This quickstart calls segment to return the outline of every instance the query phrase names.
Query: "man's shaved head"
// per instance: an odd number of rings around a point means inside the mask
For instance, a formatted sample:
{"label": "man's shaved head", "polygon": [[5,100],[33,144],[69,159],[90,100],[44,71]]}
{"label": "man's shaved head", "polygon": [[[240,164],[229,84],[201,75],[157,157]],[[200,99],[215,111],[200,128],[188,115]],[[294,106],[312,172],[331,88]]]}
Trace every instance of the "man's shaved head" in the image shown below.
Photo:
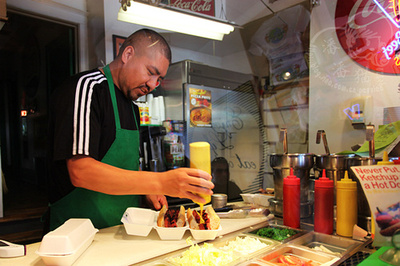
{"label": "man's shaved head", "polygon": [[161,35],[154,31],[149,29],[142,29],[135,32],[128,37],[125,41],[120,48],[119,52],[118,57],[120,57],[127,46],[133,46],[137,55],[142,55],[156,48],[165,56],[171,64],[171,49],[166,41]]}

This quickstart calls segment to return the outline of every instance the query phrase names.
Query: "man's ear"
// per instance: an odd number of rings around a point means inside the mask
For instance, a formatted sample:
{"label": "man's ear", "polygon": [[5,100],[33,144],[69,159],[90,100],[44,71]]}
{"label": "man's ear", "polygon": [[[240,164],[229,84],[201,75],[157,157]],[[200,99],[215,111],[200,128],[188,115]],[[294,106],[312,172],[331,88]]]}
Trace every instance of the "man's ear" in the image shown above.
{"label": "man's ear", "polygon": [[131,58],[134,56],[135,51],[133,47],[134,46],[128,46],[124,49],[121,59],[123,63],[125,63]]}

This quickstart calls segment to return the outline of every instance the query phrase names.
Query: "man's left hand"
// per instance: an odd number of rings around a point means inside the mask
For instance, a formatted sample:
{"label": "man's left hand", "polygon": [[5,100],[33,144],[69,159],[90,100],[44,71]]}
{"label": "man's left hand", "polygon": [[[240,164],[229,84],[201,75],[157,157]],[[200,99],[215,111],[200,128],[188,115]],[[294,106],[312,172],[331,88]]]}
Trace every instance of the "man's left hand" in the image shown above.
{"label": "man's left hand", "polygon": [[168,209],[168,203],[165,196],[163,195],[146,195],[146,199],[149,205],[153,207],[155,208],[153,209],[160,210],[164,204],[165,204]]}

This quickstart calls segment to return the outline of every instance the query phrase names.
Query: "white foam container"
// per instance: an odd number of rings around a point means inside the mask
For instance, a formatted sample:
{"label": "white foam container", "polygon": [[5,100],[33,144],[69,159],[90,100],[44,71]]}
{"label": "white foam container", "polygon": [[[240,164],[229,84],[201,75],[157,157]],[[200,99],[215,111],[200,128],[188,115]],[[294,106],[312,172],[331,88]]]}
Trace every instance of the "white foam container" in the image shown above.
{"label": "white foam container", "polygon": [[156,225],[155,224],[155,228],[161,240],[181,240],[184,234],[189,227],[187,225],[183,227],[160,227]]}
{"label": "white foam container", "polygon": [[67,266],[73,264],[78,257],[90,246],[98,230],[94,228],[90,219],[69,219],[62,225],[53,231],[46,234],[43,238],[38,250],[36,252],[42,259],[46,265],[54,265]]}
{"label": "white foam container", "polygon": [[245,203],[254,203],[254,195],[256,194],[240,194],[242,198]]}
{"label": "white foam container", "polygon": [[194,229],[190,229],[190,231],[192,235],[195,240],[214,240],[222,230],[221,224],[218,229],[214,230],[204,230]]}
{"label": "white foam container", "polygon": [[126,210],[121,219],[121,223],[122,222],[128,235],[147,236],[153,228],[156,230],[161,240],[181,240],[185,232],[185,231],[189,229],[192,235],[195,240],[212,240],[216,238],[221,230],[222,230],[221,226],[216,230],[202,230],[190,229],[188,225],[187,220],[185,227],[169,227],[171,228],[161,227],[157,226],[157,218],[159,212],[153,210],[141,208],[130,207]]}
{"label": "white foam container", "polygon": [[253,199],[255,204],[260,205],[258,206],[268,207],[270,205],[269,200],[270,198],[274,198],[274,196],[261,194],[254,194],[254,198]]}
{"label": "white foam container", "polygon": [[126,231],[128,235],[144,236],[148,236],[150,232],[155,224],[155,221],[157,217],[157,212],[149,209],[131,207],[127,208],[121,219],[121,221],[124,225]]}

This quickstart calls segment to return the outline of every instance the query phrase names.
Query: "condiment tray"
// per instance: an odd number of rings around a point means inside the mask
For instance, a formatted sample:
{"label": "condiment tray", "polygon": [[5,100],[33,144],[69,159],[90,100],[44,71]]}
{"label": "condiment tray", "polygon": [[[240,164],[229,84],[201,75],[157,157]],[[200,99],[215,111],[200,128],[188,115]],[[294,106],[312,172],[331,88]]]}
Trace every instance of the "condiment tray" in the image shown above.
{"label": "condiment tray", "polygon": [[313,251],[326,253],[338,256],[342,256],[346,253],[356,249],[361,246],[364,242],[359,241],[347,238],[334,235],[323,234],[316,232],[310,232],[291,241],[291,244],[295,245],[299,245],[308,248],[312,249]]}
{"label": "condiment tray", "polygon": [[[262,238],[271,239],[277,241],[281,243],[286,243],[298,237],[307,233],[307,231],[301,229],[288,227],[286,226],[281,225],[269,224],[270,225],[263,226],[250,231],[244,233],[254,236]],[[284,235],[281,233],[284,232],[288,234]],[[262,230],[264,231],[259,231]]]}
{"label": "condiment tray", "polygon": [[321,253],[313,252],[311,250],[287,244],[285,244],[279,247],[259,256],[258,260],[268,265],[276,265],[281,257],[290,257],[294,259],[298,259],[304,261],[302,262],[307,262],[311,265],[331,265],[335,262],[339,260],[339,257]]}

